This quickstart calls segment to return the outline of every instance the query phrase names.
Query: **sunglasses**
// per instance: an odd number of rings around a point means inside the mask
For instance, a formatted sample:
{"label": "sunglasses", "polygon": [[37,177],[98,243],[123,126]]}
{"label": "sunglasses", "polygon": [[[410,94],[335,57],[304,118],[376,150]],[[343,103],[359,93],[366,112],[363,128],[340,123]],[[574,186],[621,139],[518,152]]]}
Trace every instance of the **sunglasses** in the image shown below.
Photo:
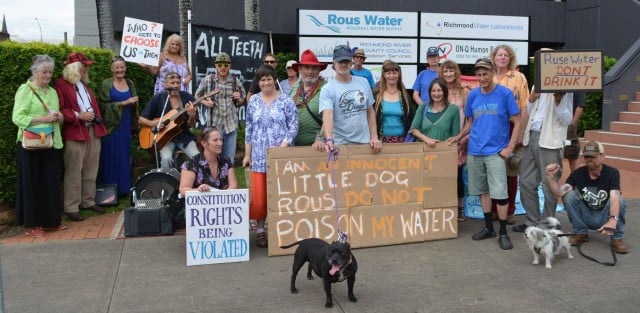
{"label": "sunglasses", "polygon": [[218,63],[217,62],[216,67],[225,68],[227,68],[231,65],[227,63]]}
{"label": "sunglasses", "polygon": [[267,64],[275,64],[276,62],[277,61],[265,60],[264,63]]}
{"label": "sunglasses", "polygon": [[200,135],[201,140],[204,140],[208,134],[214,131],[218,132],[219,130],[214,126],[209,126],[205,128],[204,128],[201,134]]}
{"label": "sunglasses", "polygon": [[597,157],[595,156],[588,156],[584,155],[582,156],[586,159],[594,159]]}

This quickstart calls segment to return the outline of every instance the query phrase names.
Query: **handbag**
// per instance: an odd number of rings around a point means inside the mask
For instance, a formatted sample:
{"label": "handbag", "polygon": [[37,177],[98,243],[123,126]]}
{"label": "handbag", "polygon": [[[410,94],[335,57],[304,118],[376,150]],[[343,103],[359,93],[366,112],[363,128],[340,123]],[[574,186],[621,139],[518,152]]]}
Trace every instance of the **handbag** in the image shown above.
{"label": "handbag", "polygon": [[[23,129],[22,147],[27,150],[31,150],[48,149],[53,147],[53,134],[54,130],[53,126],[46,126],[44,127],[30,127]],[[34,87],[29,86],[29,87],[39,100],[45,109],[48,113],[50,110],[33,88]]]}

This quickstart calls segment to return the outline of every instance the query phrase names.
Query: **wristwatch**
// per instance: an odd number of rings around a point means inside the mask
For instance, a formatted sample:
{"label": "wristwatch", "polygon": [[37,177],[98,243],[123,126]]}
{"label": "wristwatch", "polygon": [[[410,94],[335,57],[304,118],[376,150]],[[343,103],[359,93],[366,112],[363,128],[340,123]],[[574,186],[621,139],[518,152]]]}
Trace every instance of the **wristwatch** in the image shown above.
{"label": "wristwatch", "polygon": [[613,215],[609,216],[610,220],[612,218],[617,221],[619,220],[618,216]]}

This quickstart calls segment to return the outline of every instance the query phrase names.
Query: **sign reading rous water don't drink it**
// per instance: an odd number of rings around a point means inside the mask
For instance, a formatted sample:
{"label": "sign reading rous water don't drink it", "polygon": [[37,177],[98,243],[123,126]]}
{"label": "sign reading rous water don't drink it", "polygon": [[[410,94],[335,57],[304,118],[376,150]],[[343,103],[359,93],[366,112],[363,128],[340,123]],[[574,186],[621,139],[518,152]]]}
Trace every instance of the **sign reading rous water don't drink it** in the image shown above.
{"label": "sign reading rous water don't drink it", "polygon": [[330,242],[336,240],[339,232],[346,233],[352,248],[389,245],[457,237],[457,148],[440,142],[434,149],[422,143],[385,144],[382,153],[374,155],[369,145],[340,145],[337,161],[328,163],[327,153],[317,152],[312,146],[268,149],[267,190],[269,255],[292,254],[296,249],[283,250],[278,247],[304,239],[314,237]]}
{"label": "sign reading rous water don't drink it", "polygon": [[541,92],[602,91],[603,85],[603,68],[604,64],[602,51],[584,50],[543,50],[535,52],[535,88]]}

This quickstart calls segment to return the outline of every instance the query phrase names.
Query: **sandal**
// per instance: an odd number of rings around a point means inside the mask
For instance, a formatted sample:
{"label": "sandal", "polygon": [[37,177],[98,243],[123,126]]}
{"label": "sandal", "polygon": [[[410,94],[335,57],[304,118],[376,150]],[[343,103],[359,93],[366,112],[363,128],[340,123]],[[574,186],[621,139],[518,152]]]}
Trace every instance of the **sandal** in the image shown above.
{"label": "sandal", "polygon": [[26,228],[25,233],[25,235],[30,236],[36,238],[41,238],[46,237],[45,233],[44,232],[41,228],[35,227],[29,227],[31,228]]}
{"label": "sandal", "polygon": [[464,211],[464,208],[458,208],[458,214],[457,221],[459,222],[463,222],[467,219],[466,218]]}
{"label": "sandal", "polygon": [[265,248],[268,246],[268,242],[266,237],[266,233],[265,232],[261,232],[256,234],[255,242],[257,247],[264,248]]}
{"label": "sandal", "polygon": [[65,230],[69,227],[68,226],[61,223],[56,227],[43,227],[42,230],[49,231],[58,231]]}

